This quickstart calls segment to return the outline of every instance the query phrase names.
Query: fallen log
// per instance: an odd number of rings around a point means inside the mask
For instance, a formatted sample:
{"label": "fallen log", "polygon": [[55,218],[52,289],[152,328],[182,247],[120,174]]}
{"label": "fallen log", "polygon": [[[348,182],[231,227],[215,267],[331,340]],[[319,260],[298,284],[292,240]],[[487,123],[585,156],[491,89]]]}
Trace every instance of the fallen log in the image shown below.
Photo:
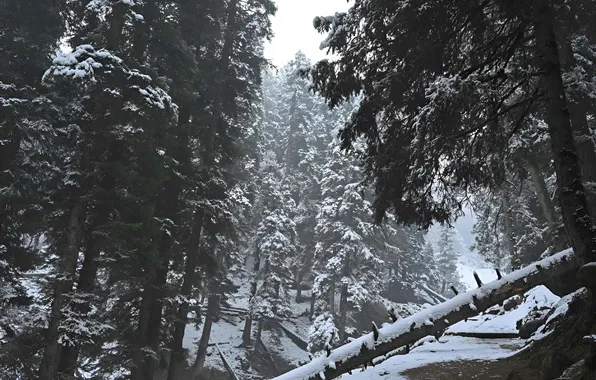
{"label": "fallen log", "polygon": [[229,361],[226,356],[223,352],[220,347],[216,342],[215,345],[214,343],[215,347],[216,348],[223,363],[226,369],[231,376],[233,380],[239,380],[238,376],[235,373]]}
{"label": "fallen log", "polygon": [[273,320],[282,330],[291,341],[301,349],[306,351],[308,346],[308,342],[307,342],[301,337],[299,335],[292,331],[283,324],[277,320]]}
{"label": "fallen log", "polygon": [[302,380],[306,379],[329,380],[362,366],[372,363],[374,359],[397,349],[411,344],[424,337],[445,329],[455,323],[474,316],[496,304],[502,302],[515,295],[523,293],[553,278],[576,271],[580,268],[580,262],[573,254],[572,250],[568,249],[502,277],[501,279],[485,284],[478,288],[458,295],[448,301],[428,308],[408,317],[387,325],[378,330],[377,334],[370,333],[335,349],[328,354],[314,358],[311,362],[279,376],[274,380]]}

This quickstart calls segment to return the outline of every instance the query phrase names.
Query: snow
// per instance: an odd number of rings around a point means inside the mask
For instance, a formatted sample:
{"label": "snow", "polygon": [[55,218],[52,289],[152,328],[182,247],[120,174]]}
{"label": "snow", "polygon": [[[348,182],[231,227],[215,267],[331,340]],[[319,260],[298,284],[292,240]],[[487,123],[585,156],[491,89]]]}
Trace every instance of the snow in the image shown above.
{"label": "snow", "polygon": [[374,349],[378,345],[389,342],[407,332],[413,327],[425,324],[428,320],[433,321],[444,319],[452,312],[472,302],[474,298],[483,298],[504,285],[526,277],[538,271],[539,266],[546,269],[563,259],[570,260],[572,255],[572,250],[568,249],[505,276],[501,279],[484,285],[483,287],[460,294],[446,302],[428,308],[416,314],[385,326],[379,329],[379,338],[375,341],[372,333],[367,334],[332,351],[329,357],[319,357],[305,365],[276,378],[278,380],[307,379],[325,370],[326,367],[337,362],[343,362],[359,354],[362,348]]}
{"label": "snow", "polygon": [[524,298],[524,302],[516,308],[499,315],[486,314],[473,318],[468,319],[468,321],[461,321],[453,325],[447,330],[446,334],[469,333],[499,333],[514,334],[518,332],[516,325],[517,321],[525,317],[534,307],[552,307],[561,299],[544,286],[540,285],[525,293]]}
{"label": "snow", "polygon": [[524,341],[508,339],[496,339],[486,340],[453,336],[441,338],[439,342],[435,341],[428,342],[411,350],[408,354],[395,356],[388,359],[381,364],[374,367],[370,367],[364,371],[354,370],[352,375],[346,374],[341,377],[346,380],[365,380],[382,378],[388,380],[408,380],[405,376],[399,375],[404,371],[433,363],[462,360],[494,360],[503,358],[513,355],[522,345]]}

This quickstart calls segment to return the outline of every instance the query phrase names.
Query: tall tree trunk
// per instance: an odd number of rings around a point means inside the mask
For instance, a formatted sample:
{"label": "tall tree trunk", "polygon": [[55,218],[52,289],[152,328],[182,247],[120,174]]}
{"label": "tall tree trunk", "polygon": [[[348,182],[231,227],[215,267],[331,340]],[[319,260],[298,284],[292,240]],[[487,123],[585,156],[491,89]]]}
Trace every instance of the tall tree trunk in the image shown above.
{"label": "tall tree trunk", "polygon": [[118,1],[113,3],[112,10],[112,15],[110,23],[110,28],[107,34],[107,49],[113,51],[117,51],[120,45],[124,24],[126,9],[126,4],[122,1]]}
{"label": "tall tree trunk", "polygon": [[[137,331],[139,348],[146,346],[159,355],[159,347],[161,335],[161,325],[163,310],[163,300],[169,269],[172,245],[171,231],[162,231],[156,238],[161,259],[160,265],[152,270],[151,276],[148,276],[145,286],[147,289],[142,292],[142,298],[141,302],[142,308],[147,315],[139,315],[139,321]],[[178,208],[177,203],[181,189],[177,179],[172,173],[173,177],[168,180],[158,197],[156,208],[158,216],[172,220],[175,219]],[[189,138],[187,129],[190,115],[188,105],[182,104],[179,111],[178,132],[175,150],[175,158],[180,161],[187,161],[184,156],[188,154]],[[134,367],[139,369],[134,372],[138,379],[152,380],[157,370],[158,361],[152,355],[135,355],[139,363]]]}
{"label": "tall tree trunk", "polygon": [[76,197],[73,205],[70,211],[65,246],[61,253],[59,268],[60,273],[54,288],[53,299],[45,338],[47,343],[43,355],[39,370],[39,380],[55,380],[57,375],[60,359],[60,346],[58,342],[59,334],[59,328],[62,317],[62,309],[65,303],[67,294],[72,290],[76,272],[76,268],[82,237],[82,228],[84,221],[86,210],[86,201],[81,197]]}
{"label": "tall tree trunk", "polygon": [[311,292],[310,303],[309,318],[311,321],[314,317],[314,315],[315,303],[316,299],[314,291],[314,284],[313,287],[313,291],[312,289]]}
{"label": "tall tree trunk", "polygon": [[330,300],[330,310],[331,315],[335,316],[335,280],[332,280],[330,287],[330,296],[329,294]]}
{"label": "tall tree trunk", "polygon": [[[96,210],[99,214],[96,221],[89,230],[87,239],[87,244],[84,254],[84,260],[79,275],[75,297],[84,297],[83,301],[74,305],[75,311],[83,315],[89,312],[91,308],[92,296],[95,290],[95,284],[97,276],[98,266],[98,261],[101,251],[101,238],[95,235],[98,228],[108,222],[110,214],[110,208],[103,205],[99,205]],[[70,376],[74,373],[77,368],[77,362],[81,347],[80,344],[75,343],[74,345],[62,346],[58,372],[63,375]]]}
{"label": "tall tree trunk", "polygon": [[193,379],[198,380],[203,370],[205,360],[207,352],[213,322],[216,316],[219,305],[219,297],[216,295],[209,295],[207,310],[201,336],[198,347],[197,354],[193,369]]}
{"label": "tall tree trunk", "polygon": [[339,310],[340,316],[338,326],[340,343],[344,342],[346,338],[346,327],[347,315],[348,303],[347,305],[348,299],[348,285],[342,282],[340,297],[340,301]]}
{"label": "tall tree trunk", "polygon": [[573,131],[570,121],[565,92],[561,76],[561,71],[553,26],[553,19],[550,1],[542,0],[534,0],[533,5],[533,19],[535,26],[537,54],[541,70],[544,74],[541,82],[547,101],[547,121],[554,157],[562,215],[567,235],[578,257],[587,262],[596,261],[596,234],[589,212],[582,180],[579,160],[575,150]]}
{"label": "tall tree trunk", "polygon": [[257,328],[255,340],[255,351],[258,351],[259,344],[261,343],[261,339],[263,327],[263,320],[261,319],[260,318],[257,322]]}
{"label": "tall tree trunk", "polygon": [[[170,254],[172,239],[170,235],[164,232],[160,239],[160,252],[162,256],[162,262],[155,272],[155,279],[153,284],[149,285],[152,289],[147,295],[152,298],[147,302],[151,305],[146,309],[149,314],[148,321],[146,325],[146,345],[159,356],[159,346],[161,334],[161,323],[163,311],[164,288],[167,281],[167,276],[169,268]],[[140,375],[143,380],[152,380],[157,370],[158,359],[150,355],[144,356],[144,362],[140,371]]]}
{"label": "tall tree trunk", "polygon": [[[193,369],[193,376],[195,380],[197,380],[202,372],[207,352],[213,322],[217,315],[219,308],[221,296],[221,289],[219,285],[220,279],[216,278],[211,279],[209,288],[210,294],[208,298],[208,305],[202,332],[198,348],[197,355]],[[225,255],[221,249],[216,256],[216,271],[219,273],[223,273],[223,267]]]}
{"label": "tall tree trunk", "polygon": [[298,303],[302,302],[302,273],[303,273],[301,268],[297,271],[295,284],[296,290],[296,296],[295,300],[297,304]]}
{"label": "tall tree trunk", "polygon": [[511,257],[513,263],[515,263],[516,267],[520,267],[523,262],[520,262],[521,258],[518,255],[516,249],[516,242],[514,226],[514,221],[512,213],[509,190],[508,185],[506,179],[502,185],[502,186],[500,191],[503,222],[503,225],[505,233],[505,240],[508,252]]}
{"label": "tall tree trunk", "polygon": [[560,236],[559,232],[561,223],[554,206],[554,204],[551,198],[542,173],[539,168],[535,158],[531,153],[528,154],[525,158],[526,166],[530,174],[537,198],[541,207],[542,213],[548,224],[550,242],[554,247],[555,253],[562,250],[566,247],[566,243],[564,236]]}
{"label": "tall tree trunk", "polygon": [[[257,244],[255,255],[255,261],[253,267],[254,276],[253,280],[251,284],[251,294],[250,298],[251,300],[255,297],[257,290],[258,283],[257,282],[257,276],[260,269],[260,264],[261,260],[260,255],[260,250]],[[251,317],[250,312],[246,317],[243,334],[243,341],[244,345],[248,345],[251,343],[252,323],[253,322]]]}
{"label": "tall tree trunk", "polygon": [[[586,100],[586,95],[576,89],[576,91],[566,90],[567,104],[571,125],[573,130],[576,153],[578,158],[588,205],[588,210],[592,218],[596,218],[596,151],[587,119],[588,104]],[[570,27],[574,21],[574,15],[564,7],[560,7],[557,19],[562,20],[555,25],[555,33],[558,38],[558,54],[560,61],[561,68],[563,72],[572,72],[577,65],[571,42],[572,37],[569,32]]]}
{"label": "tall tree trunk", "polygon": [[[188,249],[183,283],[180,291],[181,295],[188,298],[191,297],[193,287],[199,282],[197,270],[200,252],[200,243],[203,226],[203,219],[204,215],[202,210],[197,210],[193,219],[193,225],[191,233],[190,243]],[[183,343],[184,334],[188,319],[188,314],[190,310],[190,306],[188,302],[184,302],[179,306],[174,325],[175,327],[170,348],[171,355],[168,373],[168,380],[175,380],[179,378],[185,366],[185,361]]]}
{"label": "tall tree trunk", "polygon": [[526,166],[530,174],[536,195],[542,210],[543,215],[550,226],[554,226],[559,223],[556,211],[542,173],[539,168],[535,158],[533,157],[532,153],[528,153],[525,158]]}
{"label": "tall tree trunk", "polygon": [[150,323],[151,311],[155,297],[154,293],[156,289],[151,285],[155,278],[155,268],[148,268],[147,272],[147,280],[143,287],[143,290],[141,296],[141,305],[139,311],[138,310],[139,315],[134,346],[131,353],[133,365],[131,369],[131,380],[144,380],[145,371],[144,366],[147,354],[145,350],[148,344],[148,332]]}
{"label": "tall tree trunk", "polygon": [[341,286],[339,311],[340,315],[339,322],[339,338],[341,343],[345,342],[346,336],[346,328],[348,305],[348,285],[345,280],[349,277],[350,272],[350,268],[351,262],[349,254],[345,260],[342,272],[342,277]]}

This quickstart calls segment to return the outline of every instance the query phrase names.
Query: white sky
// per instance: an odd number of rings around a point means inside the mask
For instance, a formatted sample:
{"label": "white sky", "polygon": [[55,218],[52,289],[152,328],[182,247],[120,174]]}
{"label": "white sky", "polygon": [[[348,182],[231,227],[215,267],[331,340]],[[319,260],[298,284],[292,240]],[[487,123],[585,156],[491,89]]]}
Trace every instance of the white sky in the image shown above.
{"label": "white sky", "polygon": [[267,43],[265,49],[265,56],[273,61],[276,66],[280,67],[292,59],[298,50],[302,50],[311,60],[315,61],[325,57],[325,52],[318,49],[321,41],[326,37],[314,29],[312,22],[315,16],[326,16],[345,11],[350,7],[346,0],[276,0],[278,10],[276,15],[272,20],[274,36],[272,43]]}

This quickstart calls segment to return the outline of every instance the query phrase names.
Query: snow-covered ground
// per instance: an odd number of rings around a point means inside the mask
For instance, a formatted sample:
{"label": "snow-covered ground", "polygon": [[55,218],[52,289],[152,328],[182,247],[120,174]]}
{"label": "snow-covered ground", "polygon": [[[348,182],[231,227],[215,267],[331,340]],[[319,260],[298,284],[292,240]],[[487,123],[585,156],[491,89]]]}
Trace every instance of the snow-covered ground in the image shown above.
{"label": "snow-covered ground", "polygon": [[395,356],[376,366],[363,371],[357,370],[350,375],[342,376],[342,379],[351,380],[385,379],[390,380],[408,380],[400,374],[409,369],[416,368],[433,363],[461,360],[493,360],[503,358],[512,355],[523,345],[523,341],[516,339],[495,339],[487,340],[454,336],[442,337],[439,342],[427,343],[414,349],[408,354]]}

